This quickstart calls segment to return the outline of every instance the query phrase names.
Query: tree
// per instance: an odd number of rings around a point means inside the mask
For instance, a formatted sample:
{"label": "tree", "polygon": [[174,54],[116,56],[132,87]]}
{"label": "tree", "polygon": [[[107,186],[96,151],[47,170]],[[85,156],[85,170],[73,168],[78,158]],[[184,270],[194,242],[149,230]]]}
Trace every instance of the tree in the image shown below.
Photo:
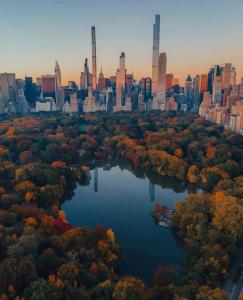
{"label": "tree", "polygon": [[29,287],[24,290],[24,295],[26,299],[35,300],[41,300],[52,299],[52,290],[51,286],[47,281],[42,278],[38,280],[31,283]]}
{"label": "tree", "polygon": [[146,289],[144,283],[140,280],[133,277],[124,277],[117,282],[114,288],[113,297],[114,300],[144,300],[146,297]]}

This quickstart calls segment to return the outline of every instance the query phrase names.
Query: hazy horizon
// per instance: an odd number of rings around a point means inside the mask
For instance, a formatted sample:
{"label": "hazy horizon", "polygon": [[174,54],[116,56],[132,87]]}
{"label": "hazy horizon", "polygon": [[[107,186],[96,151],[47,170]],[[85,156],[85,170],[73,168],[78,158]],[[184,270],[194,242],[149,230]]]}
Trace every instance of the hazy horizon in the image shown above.
{"label": "hazy horizon", "polygon": [[234,0],[230,2],[226,0],[204,1],[183,0],[179,3],[175,0],[168,1],[162,0],[152,0],[148,2],[123,0],[125,1],[111,0],[102,1],[96,0],[91,1],[73,0],[49,0],[35,1],[1,0],[0,23],[1,50],[0,63],[0,72],[15,72],[18,78],[22,78],[26,75],[35,78],[41,75],[54,73],[55,59],[59,62],[61,69],[64,84],[69,80],[79,81],[80,73],[83,69],[84,59],[88,57],[91,68],[91,41],[90,32],[92,24],[96,26],[97,42],[97,52],[98,74],[102,65],[104,76],[114,75],[118,66],[120,51],[126,51],[126,65],[128,73],[134,73],[137,80],[144,76],[151,76],[152,62],[152,45],[154,14],[161,14],[160,52],[167,52],[167,73],[171,73],[183,83],[189,73],[193,76],[197,74],[207,73],[211,65],[220,64],[231,62],[237,70],[237,82],[243,75],[243,36],[242,32],[243,24],[241,13],[243,9],[243,2],[239,0]]}

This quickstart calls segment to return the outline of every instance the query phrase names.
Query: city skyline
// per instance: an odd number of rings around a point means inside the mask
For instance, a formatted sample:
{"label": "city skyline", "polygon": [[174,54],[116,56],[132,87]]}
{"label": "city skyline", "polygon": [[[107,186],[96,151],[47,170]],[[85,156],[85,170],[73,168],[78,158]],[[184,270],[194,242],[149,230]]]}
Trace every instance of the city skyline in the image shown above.
{"label": "city skyline", "polygon": [[[207,73],[209,66],[231,62],[237,68],[237,79],[243,76],[243,62],[241,55],[243,48],[240,25],[243,25],[239,16],[243,3],[237,0],[228,3],[216,0],[212,3],[207,0],[202,4],[187,0],[182,3],[155,0],[149,3],[140,3],[136,1],[123,1],[124,8],[116,1],[107,1],[101,5],[98,1],[93,1],[91,6],[83,1],[72,1],[72,5],[66,1],[55,1],[45,0],[40,3],[36,3],[26,0],[24,4],[14,0],[3,1],[0,16],[0,33],[2,41],[0,64],[2,72],[14,72],[22,79],[25,75],[38,77],[42,74],[53,74],[53,61],[58,60],[62,70],[62,78],[65,84],[68,80],[74,80],[78,82],[84,59],[88,57],[91,66],[90,35],[90,26],[96,26],[97,54],[97,73],[102,66],[105,76],[115,75],[117,67],[117,58],[123,50],[126,54],[127,73],[134,73],[135,78],[139,79],[144,76],[152,76],[151,64],[152,58],[151,46],[153,29],[151,25],[154,20],[154,13],[159,13],[161,17],[160,50],[167,53],[168,60],[167,73],[173,73],[184,84],[185,79],[189,73],[193,75]],[[107,14],[112,14],[117,17],[114,24],[109,17],[107,20]],[[120,16],[124,14],[125,22],[122,27]],[[142,18],[130,18],[134,12]],[[49,8],[48,12],[44,10],[46,4]],[[21,52],[21,56],[15,54]]]}

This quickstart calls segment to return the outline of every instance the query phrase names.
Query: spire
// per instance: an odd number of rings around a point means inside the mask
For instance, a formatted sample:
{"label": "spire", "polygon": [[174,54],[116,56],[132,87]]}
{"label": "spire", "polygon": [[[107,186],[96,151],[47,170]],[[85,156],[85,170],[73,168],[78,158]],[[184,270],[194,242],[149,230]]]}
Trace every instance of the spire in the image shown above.
{"label": "spire", "polygon": [[104,75],[102,70],[102,66],[101,65],[101,70],[99,76],[99,78],[104,78]]}
{"label": "spire", "polygon": [[60,71],[60,67],[56,59],[55,64],[55,71]]}
{"label": "spire", "polygon": [[192,82],[192,79],[190,74],[189,74],[186,80],[188,82]]}

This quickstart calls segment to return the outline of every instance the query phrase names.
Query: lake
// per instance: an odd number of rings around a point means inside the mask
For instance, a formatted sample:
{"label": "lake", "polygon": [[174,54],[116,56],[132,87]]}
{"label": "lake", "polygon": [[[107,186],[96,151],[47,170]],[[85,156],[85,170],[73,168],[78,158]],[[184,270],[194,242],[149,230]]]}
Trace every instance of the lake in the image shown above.
{"label": "lake", "polygon": [[183,267],[185,264],[185,257],[183,249],[175,240],[170,230],[156,226],[154,221],[150,214],[156,203],[166,205],[170,208],[174,208],[176,200],[181,201],[189,192],[178,182],[170,180],[169,182],[159,176],[147,176],[138,171],[130,170],[117,166],[108,169],[98,168],[91,171],[91,178],[89,186],[83,186],[79,185],[74,192],[74,195],[71,200],[65,202],[62,206],[70,223],[74,226],[86,226],[95,228],[98,225],[104,225],[107,229],[111,228],[115,233],[116,239],[121,246],[123,256],[120,269],[122,275],[130,275],[137,276],[143,279],[147,284],[151,283],[153,273],[159,265],[178,265]]}

